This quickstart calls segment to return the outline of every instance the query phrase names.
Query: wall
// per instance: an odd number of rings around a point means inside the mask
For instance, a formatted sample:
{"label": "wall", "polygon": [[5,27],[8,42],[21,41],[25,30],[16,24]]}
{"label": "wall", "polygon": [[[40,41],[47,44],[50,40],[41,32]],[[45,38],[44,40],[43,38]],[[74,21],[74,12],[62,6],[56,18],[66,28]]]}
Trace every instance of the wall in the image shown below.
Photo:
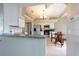
{"label": "wall", "polygon": [[61,19],[57,21],[54,25],[56,32],[59,32],[57,31],[64,33],[62,34],[67,34],[67,18],[61,18]]}
{"label": "wall", "polygon": [[78,47],[79,43],[79,26],[78,28],[79,22],[79,17],[77,18],[72,20],[68,25],[68,32],[69,30],[68,35],[69,39],[68,42],[67,51],[67,55],[69,55],[72,56],[70,55],[75,56],[79,56],[79,45]]}
{"label": "wall", "polygon": [[5,3],[4,6],[4,33],[9,34],[10,28],[9,30],[9,25],[18,25],[18,16],[19,18],[18,12],[18,8],[17,4],[13,4],[12,2],[12,4],[8,3],[9,4]]}
{"label": "wall", "polygon": [[70,56],[79,56],[79,45],[78,47],[79,43],[79,25],[78,27],[79,23],[79,4],[72,4],[72,10],[71,8],[72,16],[73,17],[75,17],[71,20],[72,21],[68,23],[68,28],[67,26],[68,30],[68,38],[69,38],[67,42],[67,55]]}

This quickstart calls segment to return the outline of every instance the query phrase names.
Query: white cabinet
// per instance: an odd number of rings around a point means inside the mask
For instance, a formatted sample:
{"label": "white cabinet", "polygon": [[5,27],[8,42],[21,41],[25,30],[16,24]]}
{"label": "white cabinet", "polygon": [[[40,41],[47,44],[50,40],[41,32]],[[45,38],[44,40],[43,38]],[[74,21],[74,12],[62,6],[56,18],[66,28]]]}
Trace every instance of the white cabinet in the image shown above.
{"label": "white cabinet", "polygon": [[25,22],[24,18],[19,18],[19,27],[24,28],[25,26]]}
{"label": "white cabinet", "polygon": [[14,4],[9,4],[5,3],[4,6],[4,32],[5,34],[9,34],[10,32],[9,25],[19,26],[18,25],[18,20],[19,14],[18,9],[18,5],[13,3]]}

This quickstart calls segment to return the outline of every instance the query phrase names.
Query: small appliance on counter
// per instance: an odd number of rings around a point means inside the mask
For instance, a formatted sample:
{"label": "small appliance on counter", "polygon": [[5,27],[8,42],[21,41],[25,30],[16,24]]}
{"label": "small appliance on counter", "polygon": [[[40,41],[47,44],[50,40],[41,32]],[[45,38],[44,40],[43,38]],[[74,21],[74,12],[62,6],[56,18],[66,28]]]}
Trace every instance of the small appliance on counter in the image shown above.
{"label": "small appliance on counter", "polygon": [[22,28],[21,28],[18,26],[10,25],[10,35],[21,35],[22,33]]}

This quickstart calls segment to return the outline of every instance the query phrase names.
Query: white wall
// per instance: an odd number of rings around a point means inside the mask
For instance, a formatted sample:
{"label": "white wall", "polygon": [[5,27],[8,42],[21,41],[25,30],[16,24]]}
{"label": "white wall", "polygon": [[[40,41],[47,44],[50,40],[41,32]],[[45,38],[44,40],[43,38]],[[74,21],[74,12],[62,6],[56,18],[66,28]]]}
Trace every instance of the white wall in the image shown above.
{"label": "white wall", "polygon": [[78,17],[76,18],[75,18],[72,20],[71,21],[68,25],[69,25],[68,30],[71,31],[67,33],[70,35],[74,35],[78,36],[79,34],[79,26],[78,28],[79,22],[79,17]]}
{"label": "white wall", "polygon": [[73,4],[72,3],[71,12],[71,17],[73,17],[72,21],[70,18],[70,22],[68,24],[68,28],[71,33],[67,32],[69,33],[67,34],[78,35],[77,30],[78,32],[78,26],[77,28],[79,21],[79,4],[75,4],[77,3]]}
{"label": "white wall", "polygon": [[67,34],[67,21],[66,20],[68,19],[63,18],[59,20],[54,24],[54,26],[56,31],[59,32],[57,31],[64,33],[62,34]]}
{"label": "white wall", "polygon": [[[71,9],[71,12],[72,12],[72,17],[75,17],[75,18],[72,19],[71,22],[70,21],[67,28],[68,28],[68,37],[69,38],[67,42],[67,55],[70,55],[70,56],[79,56],[79,4],[72,4],[72,9]],[[77,16],[77,17],[76,17]]]}
{"label": "white wall", "polygon": [[70,56],[72,55],[75,56],[79,56],[79,45],[78,47],[79,43],[79,25],[78,27],[79,23],[79,17],[77,18],[72,20],[68,25],[68,32],[69,30],[68,35],[69,39],[68,40],[67,51],[67,55],[71,55]]}
{"label": "white wall", "polygon": [[4,6],[4,33],[7,33],[8,34],[10,30],[9,27],[9,25],[18,25],[18,16],[19,18],[18,12],[18,8],[17,4],[14,4],[10,3],[12,4],[7,3],[9,4],[5,3]]}

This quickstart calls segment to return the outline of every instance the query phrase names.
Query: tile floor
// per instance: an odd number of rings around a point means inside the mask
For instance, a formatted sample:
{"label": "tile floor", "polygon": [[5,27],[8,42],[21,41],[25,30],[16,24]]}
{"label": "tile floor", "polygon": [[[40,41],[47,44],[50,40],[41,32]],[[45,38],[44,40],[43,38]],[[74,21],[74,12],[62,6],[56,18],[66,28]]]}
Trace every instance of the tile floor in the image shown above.
{"label": "tile floor", "polygon": [[46,51],[46,55],[49,56],[66,56],[66,41],[62,47],[61,48],[60,43],[57,43],[57,45],[55,47],[54,40],[51,42],[50,38],[47,38],[47,45],[46,49],[47,47]]}

